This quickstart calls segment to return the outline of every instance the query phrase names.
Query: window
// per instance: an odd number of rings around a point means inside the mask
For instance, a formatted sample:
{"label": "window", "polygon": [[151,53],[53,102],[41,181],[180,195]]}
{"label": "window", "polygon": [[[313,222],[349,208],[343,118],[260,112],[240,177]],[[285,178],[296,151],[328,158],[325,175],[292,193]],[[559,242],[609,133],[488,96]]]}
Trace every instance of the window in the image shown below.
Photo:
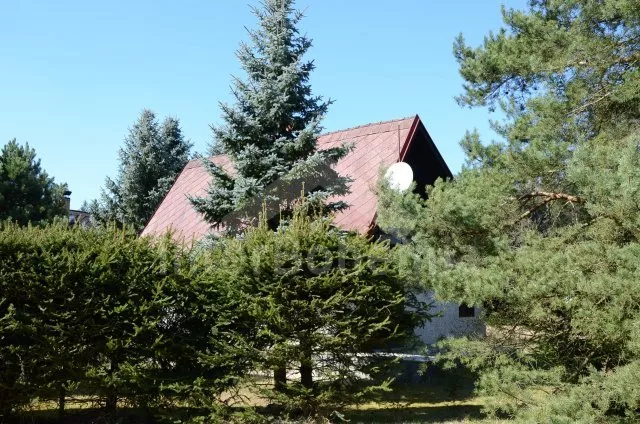
{"label": "window", "polygon": [[460,318],[473,317],[475,316],[475,308],[469,306],[465,304],[461,304],[459,307],[459,316]]}

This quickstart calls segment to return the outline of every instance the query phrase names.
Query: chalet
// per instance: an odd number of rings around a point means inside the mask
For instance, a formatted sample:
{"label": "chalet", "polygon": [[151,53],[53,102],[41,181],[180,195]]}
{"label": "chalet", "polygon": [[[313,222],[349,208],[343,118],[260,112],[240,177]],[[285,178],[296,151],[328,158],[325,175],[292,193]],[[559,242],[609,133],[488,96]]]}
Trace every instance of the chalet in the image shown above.
{"label": "chalet", "polygon": [[[376,196],[374,191],[381,169],[401,161],[408,163],[412,167],[414,179],[421,194],[425,196],[424,187],[434,182],[439,177],[450,178],[452,175],[418,115],[408,118],[376,123],[324,134],[318,138],[318,148],[323,149],[350,143],[354,146],[353,150],[335,166],[339,174],[349,176],[352,180],[349,193],[343,199],[350,207],[336,215],[335,224],[345,230],[355,231],[367,235],[378,235],[380,232],[376,224]],[[172,229],[174,238],[186,243],[203,238],[211,228],[193,208],[187,196],[204,196],[209,182],[209,174],[198,160],[192,160],[185,167],[143,231],[142,235],[161,235]],[[473,308],[445,303],[437,303],[441,315],[416,331],[425,343],[431,344],[444,337],[484,333],[484,327],[478,316],[478,311]],[[229,160],[223,156],[215,156],[210,159],[220,166],[225,167],[229,165]]]}

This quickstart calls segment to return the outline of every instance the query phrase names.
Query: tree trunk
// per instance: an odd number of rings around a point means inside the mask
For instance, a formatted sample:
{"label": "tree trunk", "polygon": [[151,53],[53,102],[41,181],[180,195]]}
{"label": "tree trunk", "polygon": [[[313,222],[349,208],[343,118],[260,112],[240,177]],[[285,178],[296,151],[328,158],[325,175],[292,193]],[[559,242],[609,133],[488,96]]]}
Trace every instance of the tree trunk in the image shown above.
{"label": "tree trunk", "polygon": [[112,419],[115,419],[117,408],[117,399],[118,401],[117,393],[117,389],[114,384],[113,380],[113,376],[117,367],[115,362],[116,361],[112,360],[110,365],[109,372],[110,382],[107,388],[107,392],[105,405],[106,415]]}
{"label": "tree trunk", "polygon": [[302,386],[306,389],[311,390],[313,389],[313,369],[310,363],[302,363],[300,367],[301,381]]}
{"label": "tree trunk", "polygon": [[109,388],[108,391],[106,399],[105,408],[107,416],[114,418],[116,414],[117,406],[117,396],[116,392],[114,388]]}
{"label": "tree trunk", "polygon": [[301,379],[301,383],[304,388],[309,390],[313,390],[313,373],[312,354],[311,349],[307,346],[303,346],[303,356],[301,359],[300,371]]}
{"label": "tree trunk", "polygon": [[66,391],[63,385],[61,384],[59,385],[58,400],[58,414],[60,422],[62,422],[64,418],[65,414],[66,395]]}
{"label": "tree trunk", "polygon": [[279,392],[283,392],[285,390],[287,382],[286,367],[282,366],[283,367],[276,367],[274,371],[274,389]]}

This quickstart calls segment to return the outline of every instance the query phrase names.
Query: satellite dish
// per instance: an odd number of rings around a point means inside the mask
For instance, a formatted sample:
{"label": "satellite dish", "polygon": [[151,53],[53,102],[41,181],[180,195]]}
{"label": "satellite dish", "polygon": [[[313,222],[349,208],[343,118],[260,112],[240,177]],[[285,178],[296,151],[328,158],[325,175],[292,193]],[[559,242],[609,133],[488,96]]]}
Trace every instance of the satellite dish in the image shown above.
{"label": "satellite dish", "polygon": [[412,169],[410,165],[404,162],[399,162],[392,165],[388,169],[385,174],[385,178],[388,182],[391,188],[399,191],[404,191],[408,189],[411,185],[413,181],[413,173]]}

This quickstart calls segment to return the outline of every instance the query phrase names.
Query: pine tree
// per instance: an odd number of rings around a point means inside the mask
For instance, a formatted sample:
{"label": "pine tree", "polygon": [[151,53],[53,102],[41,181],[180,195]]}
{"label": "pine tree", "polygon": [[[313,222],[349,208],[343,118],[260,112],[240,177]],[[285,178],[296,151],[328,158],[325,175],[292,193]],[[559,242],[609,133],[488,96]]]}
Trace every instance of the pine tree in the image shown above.
{"label": "pine tree", "polygon": [[41,161],[37,159],[35,150],[27,144],[20,146],[14,138],[3,147],[0,153],[0,220],[8,219],[25,226],[28,222],[37,223],[51,220],[55,217],[63,217],[66,212],[64,194],[67,189],[66,184],[56,184],[54,178],[50,177],[41,167]]}
{"label": "pine tree", "polygon": [[[225,168],[207,160],[203,161],[213,178],[205,197],[191,199],[195,208],[214,226],[222,225],[229,230],[238,229],[256,219],[265,201],[270,215],[277,218],[280,208],[298,196],[303,183],[311,198],[324,200],[331,194],[345,194],[347,181],[331,170],[330,166],[346,154],[346,148],[317,150],[316,140],[321,130],[320,122],[331,102],[313,94],[309,82],[315,63],[303,59],[313,42],[299,32],[298,26],[303,14],[294,9],[294,0],[265,0],[260,8],[252,9],[259,22],[258,30],[249,31],[251,44],[241,44],[237,53],[247,80],[233,79],[233,92],[236,101],[235,105],[221,104],[224,125],[213,127],[214,142],[209,153],[226,155],[232,162],[233,169]],[[345,206],[340,202],[327,203],[330,210]]]}
{"label": "pine tree", "polygon": [[449,343],[450,356],[480,371],[479,391],[499,397],[492,409],[501,409],[527,422],[600,422],[638,419],[638,393],[628,382],[640,379],[640,345],[638,339],[640,324],[639,266],[640,236],[640,127],[640,4],[634,0],[598,1],[581,0],[531,1],[529,11],[503,10],[506,28],[487,37],[482,47],[470,48],[460,36],[454,48],[465,83],[459,102],[466,106],[502,107],[508,119],[495,126],[505,141],[483,144],[477,133],[468,133],[462,143],[468,161],[454,181],[440,181],[428,190],[430,198],[424,202],[410,192],[400,195],[383,189],[379,220],[384,227],[400,229],[402,237],[410,241],[412,259],[417,257],[421,275],[442,299],[485,305],[485,321],[494,329],[486,340]]}
{"label": "pine tree", "polygon": [[113,221],[123,225],[131,225],[138,231],[142,230],[189,159],[190,142],[184,140],[177,118],[167,118],[160,124],[151,110],[144,110],[137,121],[130,129],[123,148],[119,150],[120,164],[117,178],[113,180],[107,176],[100,200],[92,202],[89,206],[89,210],[97,222],[102,223]]}

